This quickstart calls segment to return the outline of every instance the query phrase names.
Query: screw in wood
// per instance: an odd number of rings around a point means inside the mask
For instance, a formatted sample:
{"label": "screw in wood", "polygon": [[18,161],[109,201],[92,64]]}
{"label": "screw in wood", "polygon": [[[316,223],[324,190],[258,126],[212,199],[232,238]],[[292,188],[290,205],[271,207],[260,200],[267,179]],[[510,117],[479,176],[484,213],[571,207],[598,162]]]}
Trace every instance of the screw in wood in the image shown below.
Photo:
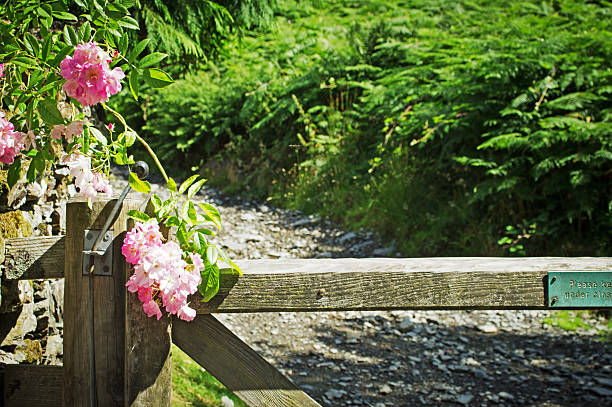
{"label": "screw in wood", "polygon": [[325,295],[326,295],[326,290],[323,288],[321,288],[318,292],[318,296],[321,297]]}

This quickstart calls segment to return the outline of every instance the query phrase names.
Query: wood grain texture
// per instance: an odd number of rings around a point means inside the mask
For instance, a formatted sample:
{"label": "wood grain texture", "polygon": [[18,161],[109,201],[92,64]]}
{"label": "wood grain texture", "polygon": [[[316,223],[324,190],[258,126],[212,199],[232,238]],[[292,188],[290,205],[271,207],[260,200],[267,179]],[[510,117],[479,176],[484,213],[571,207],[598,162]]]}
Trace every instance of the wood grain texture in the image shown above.
{"label": "wood grain texture", "polygon": [[318,406],[320,405],[296,387],[293,383],[211,315],[198,315],[192,322],[185,322],[175,318],[173,322],[172,337],[174,343],[251,407],[299,407]]}
{"label": "wood grain texture", "polygon": [[[146,388],[135,388],[135,383],[140,383],[150,374],[147,365],[140,365],[141,371],[137,372],[129,366],[132,355],[142,349],[127,349],[135,342],[126,339],[126,323],[130,321],[126,316],[126,263],[121,253],[121,248],[127,225],[127,211],[142,207],[142,199],[128,199],[124,201],[122,211],[112,227],[114,233],[113,248],[113,276],[90,275],[82,276],[83,236],[85,229],[101,229],[116,200],[96,201],[89,208],[86,201],[72,201],[67,204],[67,233],[65,241],[66,256],[65,277],[64,332],[64,380],[65,386],[64,399],[65,405],[91,406],[91,388],[95,393],[96,406],[134,405],[125,394],[147,392]],[[165,392],[169,392],[170,382],[162,384]],[[146,332],[136,332],[145,336],[140,341],[149,340]],[[92,358],[95,365],[95,371],[92,376]],[[89,312],[93,301],[93,318]],[[156,406],[167,405],[151,403],[146,405]],[[94,352],[92,357],[92,334]]]}
{"label": "wood grain texture", "polygon": [[245,274],[241,277],[229,274],[222,274],[220,293],[207,304],[193,298],[192,303],[199,313],[226,312],[304,311],[351,310],[430,309],[545,309],[546,292],[545,279],[548,271],[612,270],[612,258],[433,258],[391,259],[377,258],[373,259],[331,259],[261,260],[237,262]]}
{"label": "wood grain texture", "polygon": [[8,280],[39,279],[47,279],[64,278],[65,236],[42,236],[40,237],[15,238],[5,239],[4,264],[4,278]]}
{"label": "wood grain texture", "polygon": [[58,407],[62,406],[63,381],[63,366],[58,366],[15,365],[4,365],[4,407],[22,407],[26,406],[47,407]]}

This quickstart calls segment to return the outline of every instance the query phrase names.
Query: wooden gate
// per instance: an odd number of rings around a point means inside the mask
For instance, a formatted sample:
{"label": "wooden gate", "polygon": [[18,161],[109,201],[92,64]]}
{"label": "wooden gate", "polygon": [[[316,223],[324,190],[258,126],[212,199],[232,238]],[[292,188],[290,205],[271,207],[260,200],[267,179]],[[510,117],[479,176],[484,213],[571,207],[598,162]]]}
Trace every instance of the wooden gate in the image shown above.
{"label": "wooden gate", "polygon": [[105,275],[91,275],[84,269],[88,261],[83,252],[92,231],[100,230],[116,200],[97,201],[90,208],[85,200],[67,203],[67,234],[63,236],[9,239],[5,243],[4,280],[65,278],[64,329],[64,366],[11,365],[5,367],[4,388],[4,406],[36,405],[41,406],[169,406],[171,397],[171,346],[173,342],[250,406],[315,406],[319,405],[215,318],[212,313],[372,310],[460,310],[547,309],[548,273],[554,271],[612,271],[612,258],[461,258],[261,260],[239,262],[245,275],[222,274],[219,294],[208,303],[191,299],[198,313],[194,321],[186,322],[165,316],[160,320],[146,317],[136,295],[127,293],[124,285],[131,272],[121,253],[123,237],[130,224],[126,214],[131,209],[143,209],[146,203],[127,198],[113,228],[108,243],[112,254],[103,271]]}

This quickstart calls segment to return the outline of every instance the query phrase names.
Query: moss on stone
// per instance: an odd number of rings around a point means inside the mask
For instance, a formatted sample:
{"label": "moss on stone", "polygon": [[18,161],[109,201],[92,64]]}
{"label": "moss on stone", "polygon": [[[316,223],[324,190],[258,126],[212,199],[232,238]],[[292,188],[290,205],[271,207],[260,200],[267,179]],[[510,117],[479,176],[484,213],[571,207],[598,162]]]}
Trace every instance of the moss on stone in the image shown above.
{"label": "moss on stone", "polygon": [[41,343],[39,340],[35,340],[25,339],[24,344],[17,349],[25,356],[25,360],[29,363],[34,363],[42,360],[43,356],[43,351]]}
{"label": "moss on stone", "polygon": [[8,193],[10,189],[8,185],[7,177],[8,175],[8,170],[0,170],[0,194],[8,194]]}
{"label": "moss on stone", "polygon": [[21,211],[12,211],[0,214],[0,235],[2,238],[27,237],[31,236],[32,232],[32,226],[24,217]]}

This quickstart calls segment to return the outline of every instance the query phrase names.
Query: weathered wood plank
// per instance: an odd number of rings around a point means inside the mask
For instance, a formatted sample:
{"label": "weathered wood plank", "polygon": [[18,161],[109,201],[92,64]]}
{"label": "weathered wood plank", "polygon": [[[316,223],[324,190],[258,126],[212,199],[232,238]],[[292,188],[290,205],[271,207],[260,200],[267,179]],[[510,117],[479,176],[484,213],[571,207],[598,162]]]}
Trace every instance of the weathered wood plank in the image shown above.
{"label": "weathered wood plank", "polygon": [[[66,265],[64,324],[65,405],[128,406],[169,406],[171,389],[169,317],[164,321],[149,321],[140,309],[129,308],[125,284],[127,273],[127,265],[121,253],[121,248],[127,225],[127,212],[132,209],[142,209],[142,200],[127,198],[117,219],[112,227],[114,233],[113,246],[113,270],[111,276],[82,275],[83,242],[84,230],[89,229],[100,230],[117,200],[97,201],[89,208],[86,201],[71,201],[67,206]],[[164,342],[151,336],[165,334],[166,349],[162,349],[156,344]]]}
{"label": "weathered wood plank", "polygon": [[284,407],[297,407],[320,406],[305,393],[298,389],[293,383],[211,315],[198,315],[192,322],[185,322],[175,318],[173,322],[172,337],[176,345],[203,367],[250,406],[255,407],[267,407],[271,406]]}
{"label": "weathered wood plank", "polygon": [[220,293],[207,304],[195,299],[191,302],[199,313],[228,312],[300,311],[418,309],[544,309],[546,297],[545,278],[548,271],[573,270],[612,270],[612,258],[418,258],[410,259],[330,259],[262,260],[238,262],[244,273],[242,277],[226,274],[222,276]]}
{"label": "weathered wood plank", "polygon": [[65,236],[42,236],[40,237],[15,238],[5,239],[4,264],[4,279],[11,280],[38,279],[45,279],[64,278]]}
{"label": "weathered wood plank", "polygon": [[22,407],[26,406],[47,407],[58,407],[62,406],[63,383],[63,366],[14,365],[4,365],[4,407]]}
{"label": "weathered wood plank", "polygon": [[[126,405],[131,407],[170,406],[171,402],[171,379],[172,373],[171,342],[171,317],[166,314],[159,320],[147,317],[143,311],[142,304],[137,294],[128,292],[126,299],[125,322],[125,335],[126,339],[125,350],[125,360],[126,372],[125,389]],[[124,274],[123,282],[127,281],[133,272],[133,268],[126,262],[123,255],[115,256],[115,267]],[[132,228],[134,223],[131,219],[128,223],[128,229]],[[152,214],[153,209],[147,207],[146,213]]]}
{"label": "weathered wood plank", "polygon": [[[84,231],[88,229],[101,229],[112,208],[114,201],[95,201],[89,208],[87,201],[75,200],[66,205],[67,225],[65,253],[64,346],[64,375],[65,381],[64,404],[85,406],[102,405],[122,405],[124,388],[124,336],[115,329],[114,323],[118,326],[124,326],[124,313],[115,307],[124,305],[125,298],[123,293],[118,291],[110,276],[82,276],[82,268],[84,240]],[[104,307],[100,300],[112,297],[113,303],[107,302]],[[111,351],[107,356],[99,354],[102,349]]]}

